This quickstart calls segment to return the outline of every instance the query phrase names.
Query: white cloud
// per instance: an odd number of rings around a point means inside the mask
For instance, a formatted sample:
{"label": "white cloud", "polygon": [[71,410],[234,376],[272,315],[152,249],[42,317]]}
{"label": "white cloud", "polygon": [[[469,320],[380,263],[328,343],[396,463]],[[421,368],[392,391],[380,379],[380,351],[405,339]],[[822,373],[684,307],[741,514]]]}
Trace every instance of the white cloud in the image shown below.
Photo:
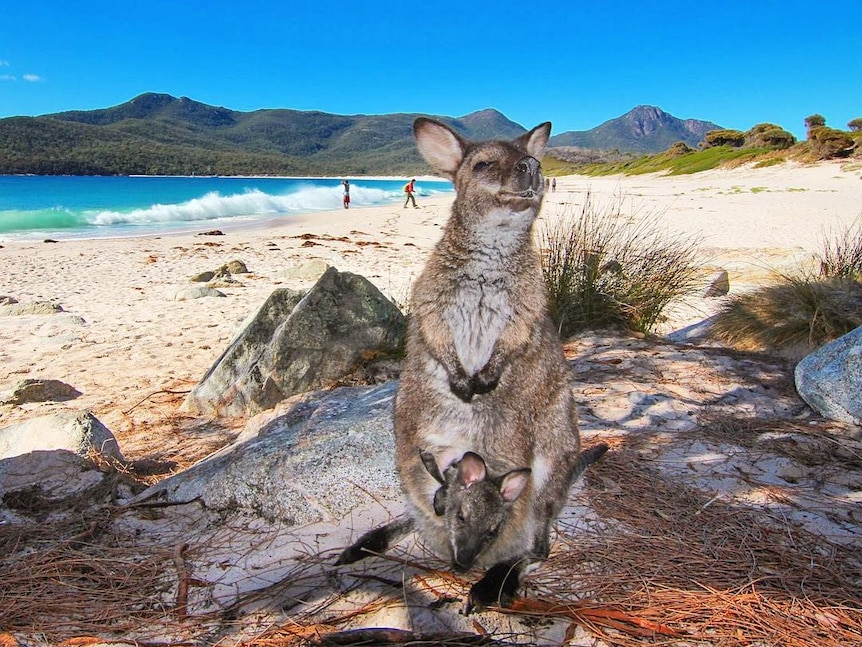
{"label": "white cloud", "polygon": [[16,77],[12,75],[0,75],[0,81],[16,81]]}
{"label": "white cloud", "polygon": [[44,79],[40,76],[33,74],[24,74],[22,77],[23,80],[30,82],[38,82],[43,80]]}

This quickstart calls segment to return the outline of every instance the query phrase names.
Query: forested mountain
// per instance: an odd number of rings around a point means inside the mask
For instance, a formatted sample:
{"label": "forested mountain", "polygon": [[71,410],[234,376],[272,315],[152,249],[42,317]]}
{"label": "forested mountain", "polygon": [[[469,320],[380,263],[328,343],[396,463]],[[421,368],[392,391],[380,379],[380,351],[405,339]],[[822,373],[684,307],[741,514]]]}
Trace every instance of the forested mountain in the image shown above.
{"label": "forested mountain", "polygon": [[[412,124],[417,114],[359,115],[337,115],[320,112],[273,109],[241,112],[162,94],[146,93],[118,106],[99,110],[66,112],[34,117],[0,118],[0,174],[199,174],[234,175],[251,174],[306,175],[419,174],[431,171],[419,156],[412,138]],[[527,130],[491,108],[457,118],[435,116],[471,139],[512,138]],[[665,123],[682,122],[653,107],[662,116],[656,129],[643,120],[630,123],[628,139],[651,151],[666,149]],[[588,133],[604,129],[606,139],[597,136],[590,139],[590,147],[639,150],[625,147],[625,123],[610,130],[611,121]],[[574,145],[567,142],[585,133],[565,133],[552,138],[552,145]]]}
{"label": "forested mountain", "polygon": [[583,148],[636,153],[657,153],[665,150],[675,143],[682,141],[694,149],[702,139],[706,132],[722,128],[712,122],[690,119],[683,120],[667,113],[656,107],[642,105],[617,118],[609,120],[591,130],[583,131],[572,131],[551,137],[550,146],[575,146]]}

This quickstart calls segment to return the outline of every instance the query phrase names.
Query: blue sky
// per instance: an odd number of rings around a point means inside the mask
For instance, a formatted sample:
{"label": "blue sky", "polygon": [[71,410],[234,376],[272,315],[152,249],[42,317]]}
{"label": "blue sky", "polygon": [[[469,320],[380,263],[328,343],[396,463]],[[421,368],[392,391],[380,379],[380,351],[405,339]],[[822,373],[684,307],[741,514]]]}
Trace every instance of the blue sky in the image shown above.
{"label": "blue sky", "polygon": [[0,117],[103,108],[122,103],[145,91],[161,92],[242,111],[266,108],[287,108],[345,114],[419,113],[459,116],[491,106],[527,128],[551,119],[555,133],[592,128],[641,104],[655,105],[678,117],[709,120],[729,128],[747,129],[757,123],[773,121],[802,138],[805,116],[820,112],[833,127],[844,128],[850,119],[862,116],[862,0],[647,2],[565,0],[554,4],[520,1],[349,2],[292,0],[227,2],[188,0],[85,1],[61,0],[0,0]]}

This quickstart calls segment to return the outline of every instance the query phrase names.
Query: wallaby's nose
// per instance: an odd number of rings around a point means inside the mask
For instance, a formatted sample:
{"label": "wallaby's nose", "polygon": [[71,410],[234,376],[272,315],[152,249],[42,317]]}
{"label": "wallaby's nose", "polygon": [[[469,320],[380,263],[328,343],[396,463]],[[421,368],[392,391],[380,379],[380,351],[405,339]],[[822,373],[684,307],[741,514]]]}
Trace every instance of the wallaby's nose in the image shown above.
{"label": "wallaby's nose", "polygon": [[530,156],[527,156],[522,158],[516,163],[515,168],[517,172],[533,177],[538,174],[540,165],[539,161]]}

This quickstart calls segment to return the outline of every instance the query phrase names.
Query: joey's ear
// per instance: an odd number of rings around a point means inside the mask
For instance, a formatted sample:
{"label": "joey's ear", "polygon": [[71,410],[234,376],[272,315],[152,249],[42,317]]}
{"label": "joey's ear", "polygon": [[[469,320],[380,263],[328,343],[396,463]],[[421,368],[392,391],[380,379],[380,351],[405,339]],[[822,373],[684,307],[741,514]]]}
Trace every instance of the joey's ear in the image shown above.
{"label": "joey's ear", "polygon": [[528,483],[532,470],[528,468],[514,470],[504,475],[500,482],[500,492],[505,502],[511,502],[515,500],[522,494]]}
{"label": "joey's ear", "polygon": [[552,122],[544,122],[527,133],[518,137],[516,141],[525,149],[530,156],[540,161],[544,155],[545,149],[550,136]]}
{"label": "joey's ear", "polygon": [[413,129],[419,152],[432,167],[452,178],[464,157],[465,144],[461,137],[447,126],[431,119],[420,117],[414,121]]}
{"label": "joey's ear", "polygon": [[445,486],[436,490],[433,499],[433,507],[436,516],[444,516],[446,509],[446,501],[447,491]]}
{"label": "joey's ear", "polygon": [[466,452],[458,464],[458,479],[461,484],[468,487],[471,485],[485,480],[486,476],[486,466],[484,461],[481,456],[472,452]]}

